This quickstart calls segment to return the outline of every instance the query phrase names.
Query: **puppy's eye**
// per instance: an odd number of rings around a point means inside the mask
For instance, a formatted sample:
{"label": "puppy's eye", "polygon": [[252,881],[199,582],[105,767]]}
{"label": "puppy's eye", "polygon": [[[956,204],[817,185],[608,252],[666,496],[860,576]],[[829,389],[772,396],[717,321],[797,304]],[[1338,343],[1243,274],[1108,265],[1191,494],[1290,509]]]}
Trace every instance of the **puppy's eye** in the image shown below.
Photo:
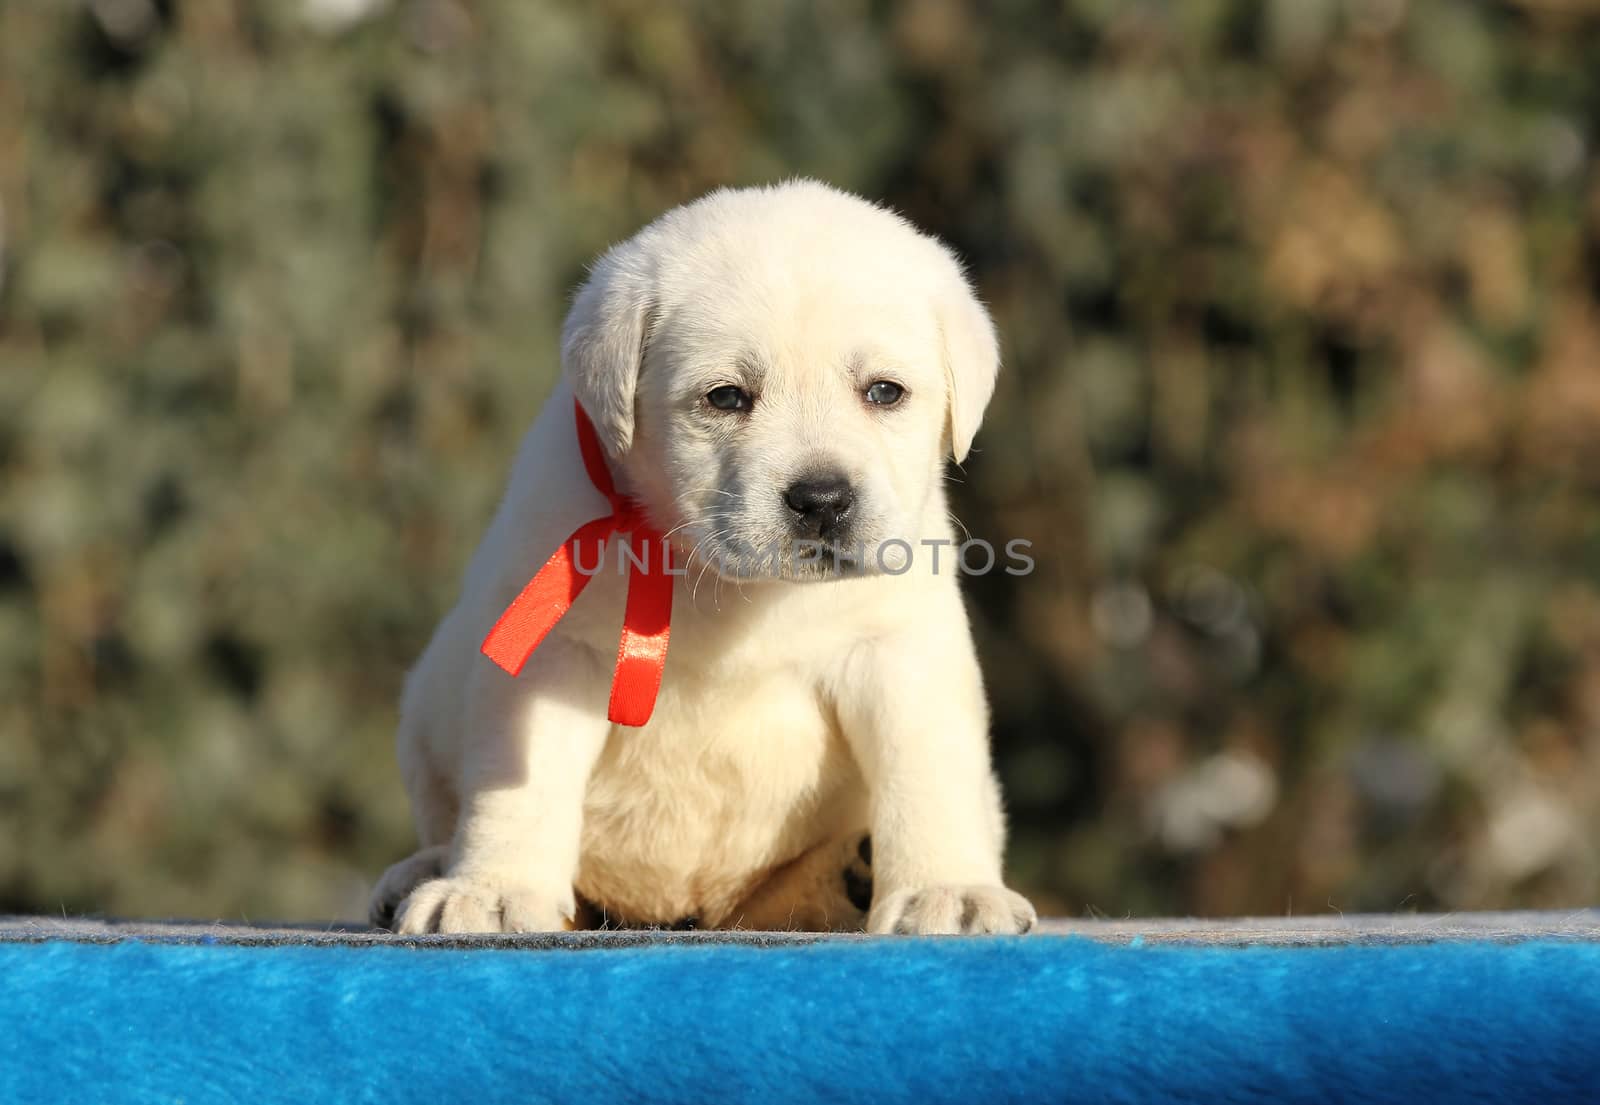
{"label": "puppy's eye", "polygon": [[749,411],[753,405],[752,397],[741,388],[731,385],[726,385],[715,388],[706,394],[706,400],[713,408],[724,411]]}
{"label": "puppy's eye", "polygon": [[899,385],[889,381],[878,381],[873,383],[866,389],[865,396],[869,403],[882,406],[893,406],[899,403],[904,395],[904,389]]}

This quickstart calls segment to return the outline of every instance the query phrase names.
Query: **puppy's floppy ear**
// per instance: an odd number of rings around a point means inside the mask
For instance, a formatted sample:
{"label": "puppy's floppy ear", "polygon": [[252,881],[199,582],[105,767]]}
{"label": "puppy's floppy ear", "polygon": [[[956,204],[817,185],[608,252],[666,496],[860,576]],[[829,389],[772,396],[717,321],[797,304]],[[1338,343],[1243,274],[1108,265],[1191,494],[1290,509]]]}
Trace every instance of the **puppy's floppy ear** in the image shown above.
{"label": "puppy's floppy ear", "polygon": [[994,391],[999,365],[998,339],[991,317],[976,296],[957,262],[947,255],[949,271],[937,299],[937,314],[943,352],[947,389],[948,434],[951,453],[957,463],[964,461]]}
{"label": "puppy's floppy ear", "polygon": [[654,283],[645,251],[636,239],[613,248],[598,261],[577,294],[562,330],[562,363],[576,397],[590,417],[606,450],[615,457],[625,454],[631,446],[634,429],[634,400],[652,313],[651,293]]}

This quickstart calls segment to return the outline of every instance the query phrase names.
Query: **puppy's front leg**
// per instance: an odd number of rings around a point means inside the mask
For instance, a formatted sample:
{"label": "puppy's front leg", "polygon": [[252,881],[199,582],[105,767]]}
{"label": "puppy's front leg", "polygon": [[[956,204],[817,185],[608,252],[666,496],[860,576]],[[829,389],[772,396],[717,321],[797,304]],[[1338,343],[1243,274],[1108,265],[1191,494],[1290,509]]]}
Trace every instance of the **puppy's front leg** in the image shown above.
{"label": "puppy's front leg", "polygon": [[576,915],[573,885],[578,866],[583,804],[588,778],[611,727],[604,714],[605,674],[597,660],[580,647],[549,640],[516,680],[487,669],[469,688],[468,730],[461,734],[461,808],[446,876],[418,885],[401,908],[396,927],[400,933],[527,932],[569,929]]}
{"label": "puppy's front leg", "polygon": [[874,895],[867,928],[874,933],[1021,933],[1033,928],[1037,915],[1028,900],[1005,887],[1000,876],[1005,827],[989,759],[986,706],[980,676],[958,597],[952,610],[891,637],[868,642],[852,652],[835,686],[839,718],[871,792]]}

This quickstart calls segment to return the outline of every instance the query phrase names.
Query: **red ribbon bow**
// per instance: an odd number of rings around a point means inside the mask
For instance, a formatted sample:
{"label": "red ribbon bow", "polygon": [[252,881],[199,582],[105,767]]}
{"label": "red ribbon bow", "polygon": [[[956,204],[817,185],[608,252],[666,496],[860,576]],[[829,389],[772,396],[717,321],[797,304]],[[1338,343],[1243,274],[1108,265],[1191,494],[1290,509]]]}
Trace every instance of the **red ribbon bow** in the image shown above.
{"label": "red ribbon bow", "polygon": [[[649,720],[658,694],[668,646],[673,589],[664,535],[650,526],[637,505],[616,490],[594,427],[580,405],[574,402],[577,432],[583,463],[591,482],[609,501],[612,513],[584,524],[556,550],[504,612],[481,644],[482,653],[514,677],[519,674],[528,658],[602,567],[605,541],[614,534],[626,533],[631,549],[631,574],[608,712],[609,721],[638,728]],[[593,573],[581,566],[593,563]]]}

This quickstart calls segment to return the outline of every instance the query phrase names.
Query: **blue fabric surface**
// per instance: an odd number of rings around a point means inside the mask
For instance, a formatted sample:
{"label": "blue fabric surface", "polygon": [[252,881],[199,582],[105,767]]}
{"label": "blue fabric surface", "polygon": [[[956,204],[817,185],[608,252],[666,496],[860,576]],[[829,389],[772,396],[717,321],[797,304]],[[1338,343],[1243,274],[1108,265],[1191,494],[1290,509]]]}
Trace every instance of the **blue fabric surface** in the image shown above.
{"label": "blue fabric surface", "polygon": [[0,1102],[227,1102],[802,1102],[1074,1101],[1079,1102],[1600,1102],[1600,943],[1291,949],[1113,948],[1071,938],[1036,938],[909,940],[760,949],[723,946],[575,952],[49,944],[0,946]]}

